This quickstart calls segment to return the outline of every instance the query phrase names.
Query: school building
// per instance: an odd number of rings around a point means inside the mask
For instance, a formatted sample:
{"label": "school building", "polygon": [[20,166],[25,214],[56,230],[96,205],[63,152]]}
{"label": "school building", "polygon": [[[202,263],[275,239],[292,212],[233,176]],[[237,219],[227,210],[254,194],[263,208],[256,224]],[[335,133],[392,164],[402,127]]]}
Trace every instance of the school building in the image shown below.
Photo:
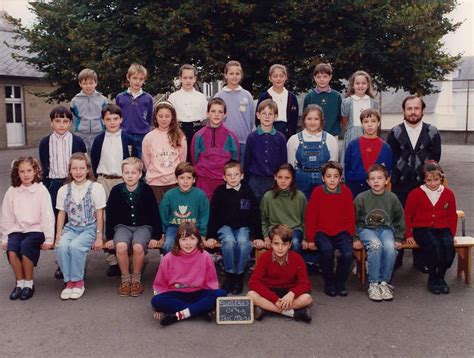
{"label": "school building", "polygon": [[14,45],[23,45],[26,40],[16,40],[12,27],[3,17],[6,13],[0,10],[0,150],[8,147],[31,146],[36,146],[42,137],[49,133],[50,129],[48,114],[56,104],[47,104],[47,97],[42,97],[37,94],[47,94],[55,89],[54,85],[44,78],[44,74],[24,62],[15,60],[11,55],[28,55],[25,51],[12,49],[4,43]]}

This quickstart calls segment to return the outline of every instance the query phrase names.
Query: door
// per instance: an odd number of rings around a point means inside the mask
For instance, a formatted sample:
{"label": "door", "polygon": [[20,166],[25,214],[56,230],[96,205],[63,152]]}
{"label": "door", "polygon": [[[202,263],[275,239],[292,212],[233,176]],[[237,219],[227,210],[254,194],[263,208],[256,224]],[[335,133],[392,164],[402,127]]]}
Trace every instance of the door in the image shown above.
{"label": "door", "polygon": [[7,135],[7,143],[8,147],[21,146],[25,145],[25,134],[23,102],[22,90],[21,86],[7,85],[5,88],[6,119]]}

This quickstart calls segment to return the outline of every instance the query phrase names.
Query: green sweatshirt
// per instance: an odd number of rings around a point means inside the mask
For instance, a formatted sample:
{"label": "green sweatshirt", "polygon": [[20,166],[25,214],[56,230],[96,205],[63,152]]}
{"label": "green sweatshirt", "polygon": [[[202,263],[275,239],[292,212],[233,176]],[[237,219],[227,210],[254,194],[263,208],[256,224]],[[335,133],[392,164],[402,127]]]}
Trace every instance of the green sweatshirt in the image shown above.
{"label": "green sweatshirt", "polygon": [[272,227],[277,224],[286,224],[292,229],[300,229],[304,232],[304,220],[307,201],[304,195],[301,191],[297,190],[296,194],[291,200],[289,191],[281,191],[275,199],[273,190],[271,190],[266,192],[260,204],[260,208],[263,236],[267,237]]}
{"label": "green sweatshirt", "polygon": [[[389,228],[394,231],[395,240],[402,242],[405,236],[405,224],[403,208],[396,195],[391,192],[386,191],[380,195],[373,194],[372,190],[368,190],[361,193],[355,198],[354,202],[356,214],[356,227],[361,228],[376,229]],[[357,231],[353,240],[359,240]]]}

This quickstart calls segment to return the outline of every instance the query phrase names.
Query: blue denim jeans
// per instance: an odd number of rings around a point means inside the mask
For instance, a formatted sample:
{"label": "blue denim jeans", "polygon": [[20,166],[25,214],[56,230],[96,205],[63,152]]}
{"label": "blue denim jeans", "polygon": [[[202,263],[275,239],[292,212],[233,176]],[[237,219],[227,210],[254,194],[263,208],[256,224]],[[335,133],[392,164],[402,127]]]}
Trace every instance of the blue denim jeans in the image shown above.
{"label": "blue denim jeans", "polygon": [[395,246],[394,234],[392,229],[375,229],[359,228],[358,226],[357,230],[360,238],[367,252],[368,272],[368,281],[371,283],[390,282],[397,254],[397,250]]}
{"label": "blue denim jeans", "polygon": [[61,238],[56,248],[57,261],[64,276],[64,282],[83,280],[87,253],[90,249],[96,238],[96,222],[85,226],[78,226],[66,225],[61,234]]}
{"label": "blue denim jeans", "polygon": [[165,228],[165,240],[164,244],[162,248],[163,252],[164,255],[171,251],[174,245],[177,231],[178,229],[178,225],[171,224]]}
{"label": "blue denim jeans", "polygon": [[295,182],[298,189],[304,193],[307,200],[309,200],[311,196],[313,189],[322,184],[321,172],[306,172],[297,169],[295,176]]}
{"label": "blue denim jeans", "polygon": [[244,273],[249,256],[252,249],[252,245],[249,237],[250,231],[248,227],[243,227],[233,230],[231,227],[224,225],[217,232],[219,241],[221,242],[221,248],[225,271],[229,273],[240,274]]}
{"label": "blue denim jeans", "polygon": [[301,255],[303,254],[302,246],[303,236],[304,238],[303,232],[299,229],[293,229],[293,232],[291,249]]}
{"label": "blue denim jeans", "polygon": [[199,291],[190,292],[170,291],[158,294],[152,298],[151,303],[154,309],[158,312],[170,313],[171,314],[188,308],[192,317],[193,316],[206,313],[214,310],[216,306],[216,302],[217,298],[226,296],[226,291],[221,289],[204,289]]}
{"label": "blue denim jeans", "polygon": [[142,143],[145,136],[145,134],[134,134],[126,132],[131,137],[133,145],[134,143],[137,151],[136,156],[141,159],[142,155]]}
{"label": "blue denim jeans", "polygon": [[[315,239],[320,255],[320,262],[321,272],[325,282],[326,289],[336,289],[338,290],[345,289],[345,284],[349,275],[353,261],[352,238],[347,232],[342,232],[334,236],[329,236],[321,232],[316,232]],[[334,273],[334,262],[335,250],[339,250],[340,254],[337,259],[337,265]]]}

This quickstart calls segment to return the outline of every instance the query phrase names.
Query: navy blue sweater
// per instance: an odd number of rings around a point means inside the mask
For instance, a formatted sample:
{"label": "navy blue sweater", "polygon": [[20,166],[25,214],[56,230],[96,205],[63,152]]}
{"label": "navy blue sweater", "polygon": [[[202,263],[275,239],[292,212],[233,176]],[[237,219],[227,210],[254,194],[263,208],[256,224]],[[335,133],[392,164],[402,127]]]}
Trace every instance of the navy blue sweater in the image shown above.
{"label": "navy blue sweater", "polygon": [[[105,136],[105,132],[102,132],[95,137],[92,145],[91,152],[91,162],[94,174],[97,175],[97,168],[99,164],[104,140]],[[126,132],[122,130],[121,132],[122,148],[123,153],[122,160],[132,156],[136,156],[137,151],[136,146],[130,136]]]}

